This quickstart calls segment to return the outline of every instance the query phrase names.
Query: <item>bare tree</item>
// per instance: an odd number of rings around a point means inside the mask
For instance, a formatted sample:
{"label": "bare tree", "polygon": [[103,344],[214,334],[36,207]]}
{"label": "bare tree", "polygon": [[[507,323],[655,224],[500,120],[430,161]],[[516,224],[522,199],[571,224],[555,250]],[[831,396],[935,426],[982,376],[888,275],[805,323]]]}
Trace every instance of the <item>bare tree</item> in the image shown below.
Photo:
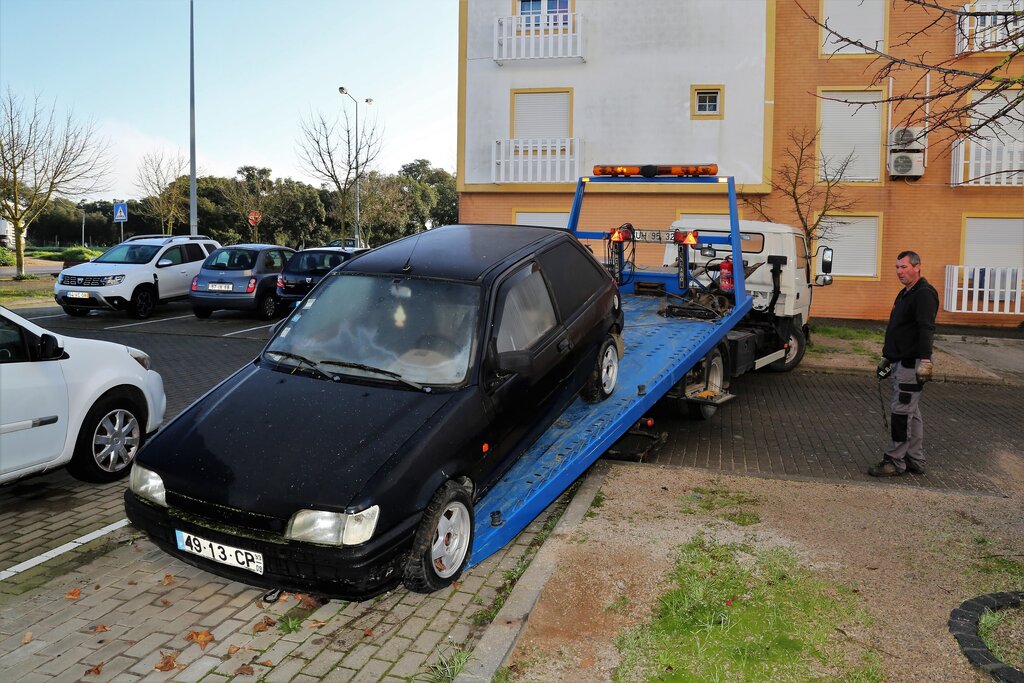
{"label": "bare tree", "polygon": [[8,87],[0,102],[0,217],[12,222],[15,235],[17,274],[24,275],[24,240],[29,225],[36,220],[53,196],[79,197],[104,189],[103,181],[109,170],[106,142],[100,139],[92,122],[79,123],[70,110],[62,117],[58,116],[55,103],[47,108],[37,94],[28,105]]}
{"label": "bare tree", "polygon": [[225,199],[232,210],[240,216],[244,224],[249,226],[251,242],[259,243],[259,225],[249,225],[249,214],[254,211],[260,213],[262,218],[267,218],[273,213],[274,195],[270,169],[250,166],[243,166],[236,171],[240,179],[233,179],[224,185],[223,192]]}
{"label": "bare tree", "polygon": [[175,223],[184,221],[187,217],[188,209],[184,184],[175,181],[187,172],[188,160],[179,152],[171,153],[160,150],[145,155],[142,159],[136,177],[136,186],[143,197],[142,204],[144,212],[153,217],[158,219],[165,234],[172,234]]}
{"label": "bare tree", "polygon": [[300,160],[305,170],[318,179],[333,186],[339,196],[342,226],[344,226],[348,215],[350,190],[355,185],[357,164],[360,182],[366,178],[370,168],[382,150],[383,132],[375,120],[362,124],[358,131],[353,130],[346,110],[342,119],[329,120],[322,112],[312,112],[300,122],[300,138],[298,142],[298,152]]}
{"label": "bare tree", "polygon": [[759,217],[769,222],[776,222],[772,216],[774,212],[767,204],[779,205],[778,199],[782,199],[780,210],[788,217],[793,216],[809,240],[828,238],[830,231],[844,222],[835,215],[850,211],[856,203],[846,195],[841,183],[855,157],[853,152],[837,162],[823,156],[817,164],[816,151],[818,132],[805,129],[789,131],[787,144],[770,182],[771,194],[744,196],[741,201]]}

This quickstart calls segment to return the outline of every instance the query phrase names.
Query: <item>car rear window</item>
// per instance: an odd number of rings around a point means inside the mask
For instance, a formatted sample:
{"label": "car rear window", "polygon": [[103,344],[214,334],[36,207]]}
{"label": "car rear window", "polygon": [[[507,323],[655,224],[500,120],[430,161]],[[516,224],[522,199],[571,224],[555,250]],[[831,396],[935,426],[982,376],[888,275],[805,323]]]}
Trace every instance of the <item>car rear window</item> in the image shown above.
{"label": "car rear window", "polygon": [[203,268],[222,270],[231,270],[236,271],[249,270],[255,267],[259,252],[248,249],[225,248],[216,251],[207,258],[203,264]]}
{"label": "car rear window", "polygon": [[286,267],[286,272],[304,275],[323,275],[342,263],[349,258],[347,254],[341,252],[325,251],[296,252],[290,259]]}

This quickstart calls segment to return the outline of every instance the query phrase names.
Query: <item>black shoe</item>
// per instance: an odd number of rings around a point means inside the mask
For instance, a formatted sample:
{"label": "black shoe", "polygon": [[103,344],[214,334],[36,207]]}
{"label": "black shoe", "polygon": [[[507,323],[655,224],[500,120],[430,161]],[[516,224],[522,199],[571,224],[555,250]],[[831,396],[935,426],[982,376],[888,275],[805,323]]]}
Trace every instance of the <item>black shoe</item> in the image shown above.
{"label": "black shoe", "polygon": [[911,473],[917,475],[924,475],[926,472],[925,468],[921,462],[905,456],[904,461],[906,465],[906,469]]}
{"label": "black shoe", "polygon": [[899,476],[905,473],[905,471],[900,471],[892,461],[886,458],[876,465],[869,468],[868,473],[870,476],[879,477],[886,477]]}

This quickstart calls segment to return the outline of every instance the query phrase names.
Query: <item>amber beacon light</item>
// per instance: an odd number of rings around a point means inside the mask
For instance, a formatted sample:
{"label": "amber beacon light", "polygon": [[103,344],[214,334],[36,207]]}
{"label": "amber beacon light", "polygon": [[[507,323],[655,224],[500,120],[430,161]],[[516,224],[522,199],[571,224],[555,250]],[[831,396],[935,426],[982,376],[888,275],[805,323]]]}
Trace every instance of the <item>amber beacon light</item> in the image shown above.
{"label": "amber beacon light", "polygon": [[717,164],[692,164],[688,165],[598,165],[593,167],[593,176],[640,176],[649,178],[660,176],[694,177],[709,176],[715,176],[719,173]]}

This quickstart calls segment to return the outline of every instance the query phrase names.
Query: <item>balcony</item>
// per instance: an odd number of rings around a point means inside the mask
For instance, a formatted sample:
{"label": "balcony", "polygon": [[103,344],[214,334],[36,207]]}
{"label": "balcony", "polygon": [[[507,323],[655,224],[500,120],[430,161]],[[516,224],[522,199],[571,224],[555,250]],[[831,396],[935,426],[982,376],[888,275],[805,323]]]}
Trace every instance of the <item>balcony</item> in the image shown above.
{"label": "balcony", "polygon": [[503,139],[495,140],[492,146],[492,183],[559,183],[576,182],[580,174],[580,166],[583,144],[579,138],[544,138],[540,139]]}
{"label": "balcony", "polygon": [[1021,314],[1022,282],[1024,267],[996,267],[947,265],[945,275],[944,302],[944,310],[948,312],[961,313],[1004,314]]}
{"label": "balcony", "polygon": [[578,13],[558,13],[539,15],[521,15],[496,18],[494,26],[494,60],[501,66],[507,61],[541,59],[577,59],[584,61],[584,45],[583,16]]}
{"label": "balcony", "polygon": [[[972,52],[995,51],[1014,51],[1024,47],[1024,4],[1021,0],[995,0],[964,5],[962,10],[965,14],[959,17],[956,38],[956,54],[962,54]],[[1000,12],[1004,14],[986,14]]]}
{"label": "balcony", "polygon": [[952,147],[952,163],[951,186],[977,186],[1024,187],[1024,141],[972,140],[957,140]]}

